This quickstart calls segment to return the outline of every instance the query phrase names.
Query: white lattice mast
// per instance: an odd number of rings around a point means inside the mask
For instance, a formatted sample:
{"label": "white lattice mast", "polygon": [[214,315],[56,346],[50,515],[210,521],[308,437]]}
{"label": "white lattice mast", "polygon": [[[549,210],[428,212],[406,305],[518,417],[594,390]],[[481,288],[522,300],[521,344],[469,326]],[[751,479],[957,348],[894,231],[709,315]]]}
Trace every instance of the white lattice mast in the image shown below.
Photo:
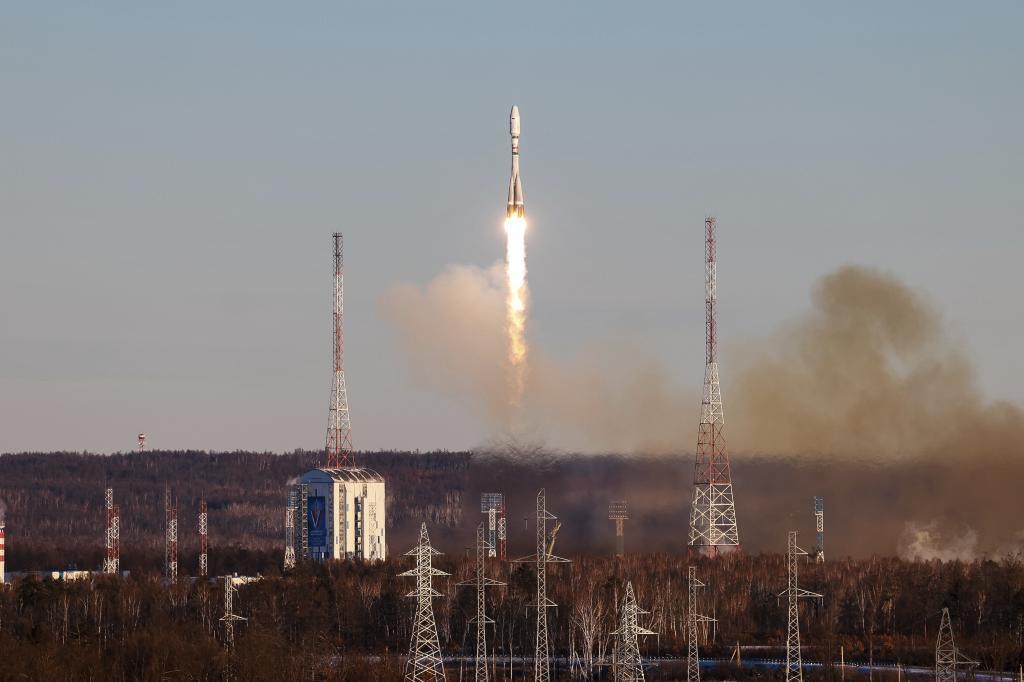
{"label": "white lattice mast", "polygon": [[199,577],[206,577],[208,574],[208,512],[206,499],[203,497],[200,502],[200,509],[198,519],[198,526],[200,541],[199,570]]}
{"label": "white lattice mast", "polygon": [[224,615],[219,619],[224,625],[224,646],[230,652],[234,647],[234,627],[235,623],[248,620],[234,613],[233,604],[233,595],[237,592],[237,588],[233,585],[233,576],[224,576]]}
{"label": "white lattice mast", "polygon": [[109,574],[117,574],[119,570],[119,507],[113,504],[113,488],[105,488],[105,514],[106,518],[105,535],[105,555],[103,565],[103,572]]}
{"label": "white lattice mast", "polygon": [[404,679],[411,682],[423,682],[429,680],[445,680],[445,676],[432,604],[432,598],[442,595],[432,587],[432,577],[437,576],[445,576],[449,574],[432,566],[432,557],[441,553],[430,545],[426,524],[422,523],[418,544],[405,555],[415,557],[416,563],[415,568],[400,574],[400,576],[416,577],[416,588],[406,596],[416,598],[416,606],[409,652]]}
{"label": "white lattice mast", "polygon": [[706,232],[706,364],[694,477],[694,487],[689,538],[689,547],[702,554],[710,556],[738,550],[739,542],[729,459],[723,434],[724,415],[717,358],[716,220],[709,216],[705,222]]}
{"label": "white lattice mast", "polygon": [[495,622],[486,615],[486,587],[491,586],[503,585],[505,584],[486,576],[486,560],[488,556],[493,557],[493,545],[486,539],[484,526],[482,522],[477,528],[476,547],[476,569],[474,579],[459,583],[464,586],[473,585],[476,589],[476,616],[470,621],[476,624],[476,650],[474,663],[475,669],[475,682],[489,682],[487,645],[486,641],[486,625]]}
{"label": "white lattice mast", "polygon": [[614,654],[614,664],[613,669],[615,682],[643,682],[645,678],[642,659],[639,650],[639,636],[657,634],[639,625],[639,616],[648,612],[639,608],[635,599],[633,587],[631,582],[627,582],[622,605],[619,616],[619,627],[612,634],[616,636]]}
{"label": "white lattice mast", "polygon": [[172,500],[171,490],[168,483],[165,488],[165,579],[169,582],[177,582],[177,545],[178,541],[177,528],[177,509]]}
{"label": "white lattice mast", "polygon": [[698,604],[698,594],[706,585],[696,577],[696,566],[688,566],[688,578],[687,631],[688,646],[687,655],[687,682],[699,682],[700,677],[699,668],[699,648],[698,643],[701,627],[704,624],[714,621],[711,617],[699,613]]}
{"label": "white lattice mast", "polygon": [[537,620],[535,650],[534,682],[547,682],[551,681],[550,666],[550,654],[547,609],[558,606],[547,597],[547,563],[564,563],[570,561],[553,555],[554,541],[561,524],[556,523],[549,535],[546,524],[550,520],[557,520],[556,516],[547,511],[545,489],[540,489],[536,499],[536,554],[516,560],[518,562],[535,564],[537,578],[536,583],[536,598]]}
{"label": "white lattice mast", "polygon": [[626,500],[614,500],[609,503],[608,512],[608,519],[615,521],[616,555],[620,557],[624,556],[624,521],[628,519],[627,504]]}
{"label": "white lattice mast", "polygon": [[296,561],[295,536],[295,517],[297,505],[296,502],[296,490],[293,488],[289,493],[285,509],[285,530],[284,569],[289,570],[295,567]]}
{"label": "white lattice mast", "polygon": [[789,531],[787,538],[787,564],[788,586],[779,596],[787,596],[788,617],[787,622],[786,661],[786,682],[802,682],[802,663],[799,624],[799,599],[810,597],[821,599],[822,595],[799,588],[798,583],[798,564],[800,556],[806,556],[807,552],[797,546],[797,531]]}
{"label": "white lattice mast", "polygon": [[943,608],[936,645],[935,664],[935,682],[954,682],[957,678],[957,666],[963,666],[969,669],[976,667],[979,663],[961,655],[955,644],[948,607]]}
{"label": "white lattice mast", "polygon": [[824,563],[825,559],[824,554],[824,531],[823,508],[823,498],[817,495],[814,499],[814,509],[816,532],[816,545],[814,551],[814,559],[816,563]]}
{"label": "white lattice mast", "polygon": [[344,369],[344,349],[343,328],[344,306],[343,261],[343,238],[341,233],[335,233],[333,237],[334,241],[334,271],[333,352],[334,380],[331,396],[325,455],[327,468],[353,467],[354,463],[352,452],[352,437]]}

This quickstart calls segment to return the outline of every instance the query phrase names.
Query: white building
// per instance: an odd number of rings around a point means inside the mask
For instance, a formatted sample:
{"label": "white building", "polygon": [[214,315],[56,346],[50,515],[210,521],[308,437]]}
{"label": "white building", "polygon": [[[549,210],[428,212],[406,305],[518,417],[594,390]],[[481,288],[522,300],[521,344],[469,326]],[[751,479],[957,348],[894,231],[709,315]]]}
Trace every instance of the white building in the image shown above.
{"label": "white building", "polygon": [[362,468],[317,468],[301,476],[297,485],[295,533],[299,545],[296,549],[297,558],[314,560],[359,558],[366,560],[385,560],[387,552],[385,529],[386,510],[385,485],[383,477],[373,470]]}

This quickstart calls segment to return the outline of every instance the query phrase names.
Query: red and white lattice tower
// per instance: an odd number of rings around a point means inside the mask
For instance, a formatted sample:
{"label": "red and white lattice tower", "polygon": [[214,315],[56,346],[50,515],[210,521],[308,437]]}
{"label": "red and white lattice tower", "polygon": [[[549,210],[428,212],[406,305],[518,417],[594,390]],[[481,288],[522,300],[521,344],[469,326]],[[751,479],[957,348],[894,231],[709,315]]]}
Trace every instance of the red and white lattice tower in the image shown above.
{"label": "red and white lattice tower", "polygon": [[5,522],[2,509],[0,509],[0,584],[4,584],[6,579],[5,572]]}
{"label": "red and white lattice tower", "polygon": [[140,453],[145,451],[146,434],[140,432],[137,437],[137,442],[138,450]]}
{"label": "red and white lattice tower", "polygon": [[341,233],[335,233],[333,237],[334,241],[334,309],[333,316],[334,324],[333,349],[334,381],[331,396],[326,445],[326,468],[353,467],[351,427],[347,397],[344,369],[343,315],[344,309],[343,260],[343,238]]}
{"label": "red and white lattice tower", "polygon": [[691,513],[689,544],[692,550],[710,556],[739,550],[739,541],[729,460],[722,431],[724,416],[717,360],[716,279],[716,220],[709,216],[705,222],[706,230],[706,364],[694,477],[694,489]]}
{"label": "red and white lattice tower", "polygon": [[113,504],[113,488],[107,488],[105,492],[105,508],[106,518],[105,541],[105,556],[103,564],[103,572],[109,574],[117,574],[119,570],[119,507]]}
{"label": "red and white lattice tower", "polygon": [[208,573],[208,518],[207,503],[205,497],[201,499],[199,516],[198,521],[198,526],[200,538],[199,577],[206,577]]}
{"label": "red and white lattice tower", "polygon": [[177,576],[177,544],[178,540],[177,533],[177,509],[172,500],[171,490],[169,484],[165,488],[165,579],[169,582],[176,582]]}

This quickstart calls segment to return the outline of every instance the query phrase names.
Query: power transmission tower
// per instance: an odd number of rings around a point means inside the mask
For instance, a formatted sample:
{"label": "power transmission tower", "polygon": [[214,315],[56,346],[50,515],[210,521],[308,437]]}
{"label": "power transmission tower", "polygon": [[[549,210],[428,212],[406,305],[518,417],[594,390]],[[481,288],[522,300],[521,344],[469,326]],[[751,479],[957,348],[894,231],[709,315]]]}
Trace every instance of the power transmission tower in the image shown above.
{"label": "power transmission tower", "polygon": [[615,521],[616,549],[616,555],[621,558],[624,554],[624,521],[628,519],[627,504],[626,500],[614,500],[609,503],[608,514],[608,519]]}
{"label": "power transmission tower", "polygon": [[248,620],[234,613],[233,606],[233,595],[237,592],[237,588],[233,585],[233,576],[224,576],[224,615],[219,619],[224,625],[224,645],[227,650],[231,651],[234,647],[234,626],[236,622]]}
{"label": "power transmission tower", "polygon": [[816,563],[824,563],[825,559],[823,542],[824,534],[823,507],[823,498],[817,495],[814,499],[814,507],[816,531],[816,545],[813,556]]}
{"label": "power transmission tower", "polygon": [[207,503],[204,496],[200,502],[200,510],[198,520],[198,527],[200,539],[199,576],[205,578],[208,574],[208,516]]}
{"label": "power transmission tower", "polygon": [[499,557],[502,561],[506,560],[506,550],[507,538],[505,505],[503,493],[481,493],[481,513],[487,515],[489,549],[488,550],[488,557]]}
{"label": "power transmission tower", "polygon": [[343,265],[343,238],[341,233],[335,233],[333,237],[334,243],[334,317],[333,350],[334,382],[331,396],[326,444],[326,468],[353,467],[351,426],[345,380],[343,326],[344,304]]}
{"label": "power transmission tower", "polygon": [[705,221],[706,235],[706,364],[694,477],[694,492],[691,510],[689,544],[692,549],[704,555],[712,556],[738,550],[740,545],[735,510],[730,463],[723,434],[724,415],[717,359],[717,322],[715,306],[717,299],[716,270],[716,220],[709,216]]}
{"label": "power transmission tower", "polygon": [[639,625],[639,616],[649,613],[639,608],[635,599],[632,583],[627,581],[625,593],[619,617],[619,627],[611,634],[616,635],[614,655],[614,682],[644,682],[645,678],[643,665],[639,650],[638,636],[657,634]]}
{"label": "power transmission tower", "polygon": [[542,488],[538,493],[536,500],[536,554],[516,560],[521,563],[535,563],[537,577],[536,594],[537,621],[535,655],[534,682],[551,682],[550,655],[547,609],[558,606],[547,597],[547,563],[566,563],[570,560],[552,555],[555,539],[561,524],[556,522],[549,535],[546,521],[558,519],[546,509],[546,490]]}
{"label": "power transmission tower", "polygon": [[417,546],[405,554],[416,558],[416,567],[398,575],[416,578],[416,589],[406,595],[415,598],[417,603],[409,652],[404,679],[411,682],[424,682],[428,680],[446,680],[432,605],[432,599],[441,594],[432,588],[432,577],[437,576],[445,576],[449,574],[432,566],[432,557],[441,553],[431,546],[425,523],[422,523]]}
{"label": "power transmission tower", "polygon": [[786,652],[786,682],[802,682],[802,664],[799,625],[799,599],[809,597],[821,599],[822,595],[799,588],[798,583],[798,560],[801,555],[806,557],[807,553],[796,545],[798,531],[789,531],[787,545],[787,562],[788,588],[778,596],[788,596],[788,618]]}
{"label": "power transmission tower", "polygon": [[105,532],[105,556],[103,566],[104,573],[116,575],[119,571],[119,507],[113,504],[113,488],[106,488],[105,495],[106,527]]}
{"label": "power transmission tower", "polygon": [[165,490],[165,579],[172,584],[177,581],[177,544],[178,540],[177,529],[177,507],[173,504],[170,486],[166,483]]}
{"label": "power transmission tower", "polygon": [[955,644],[948,607],[943,609],[936,646],[935,665],[935,682],[955,682],[957,677],[957,668],[959,664],[971,671],[980,664],[961,655]]}
{"label": "power transmission tower", "polygon": [[697,603],[699,590],[706,585],[696,577],[696,567],[691,565],[688,570],[687,636],[688,640],[687,667],[687,682],[699,682],[700,677],[699,670],[699,653],[698,644],[700,625],[714,621],[711,617],[698,613]]}
{"label": "power transmission tower", "polygon": [[294,568],[296,562],[295,539],[296,490],[293,488],[289,493],[285,511],[285,538],[284,561],[284,569],[287,570]]}
{"label": "power transmission tower", "polygon": [[476,543],[476,571],[474,580],[458,583],[463,586],[472,585],[476,587],[476,616],[470,621],[476,624],[475,682],[489,682],[487,646],[486,645],[486,625],[495,622],[486,615],[486,600],[485,587],[505,584],[486,576],[486,556],[493,556],[493,547],[485,538],[484,523],[478,524]]}

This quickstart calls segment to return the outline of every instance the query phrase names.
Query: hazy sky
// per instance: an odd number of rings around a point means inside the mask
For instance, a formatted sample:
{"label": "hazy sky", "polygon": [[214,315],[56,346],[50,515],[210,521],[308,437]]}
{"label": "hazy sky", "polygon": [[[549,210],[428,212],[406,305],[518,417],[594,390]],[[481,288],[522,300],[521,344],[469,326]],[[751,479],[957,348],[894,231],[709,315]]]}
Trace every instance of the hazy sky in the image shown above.
{"label": "hazy sky", "polygon": [[812,282],[845,262],[873,265],[897,275],[942,309],[947,328],[975,360],[988,397],[1024,401],[1024,308],[1020,301],[1024,257],[1023,4],[1018,2],[809,4],[805,3],[292,3],[6,3],[0,21],[0,449],[131,449],[136,432],[146,430],[154,447],[276,450],[323,446],[330,383],[331,232],[345,232],[347,374],[356,448],[463,448],[486,441],[492,428],[464,403],[414,382],[380,300],[396,283],[424,284],[450,264],[490,265],[503,255],[502,223],[508,170],[508,109],[515,102],[522,111],[522,171],[530,231],[531,339],[551,356],[567,358],[597,340],[640,343],[674,369],[671,381],[698,389],[703,369],[703,217],[719,217],[722,374],[728,377],[730,344],[767,335],[806,309]]}

